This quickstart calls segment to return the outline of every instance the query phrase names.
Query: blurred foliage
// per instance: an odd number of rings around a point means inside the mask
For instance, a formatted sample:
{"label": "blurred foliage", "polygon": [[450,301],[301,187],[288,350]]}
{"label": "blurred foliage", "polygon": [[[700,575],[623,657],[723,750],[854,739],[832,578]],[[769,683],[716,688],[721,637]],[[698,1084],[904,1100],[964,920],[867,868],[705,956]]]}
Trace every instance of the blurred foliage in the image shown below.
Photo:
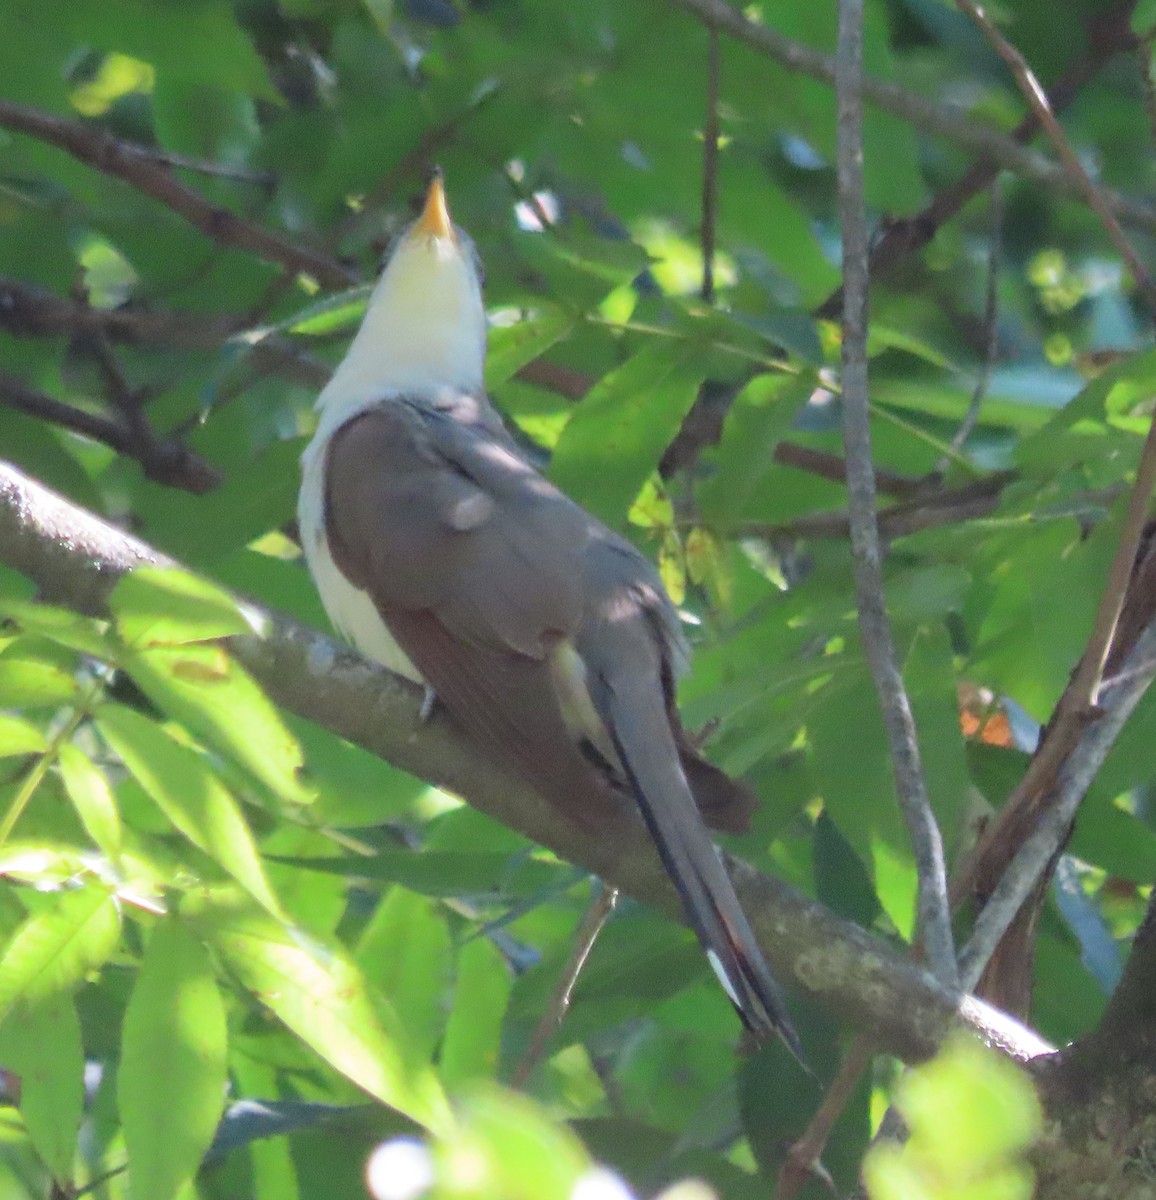
{"label": "blurred foliage", "polygon": [[[186,564],[193,574],[146,572],[119,585],[108,623],[37,605],[19,577],[0,578],[0,1062],[20,1083],[18,1107],[0,1108],[0,1200],[45,1196],[51,1178],[110,1199],[361,1197],[369,1151],[429,1131],[439,1196],[614,1195],[571,1190],[597,1160],[640,1196],[693,1176],[727,1197],[759,1196],[817,1096],[777,1046],[743,1060],[735,1018],[690,935],[629,902],[619,906],[578,983],[571,1012],[520,1098],[504,1093],[568,955],[589,891],[578,872],[493,822],[322,731],[277,712],[211,639],[245,625],[230,590],[325,627],[290,525],[318,379],[340,354],[365,305],[365,286],[342,290],[195,229],[153,197],[32,137],[0,130],[0,277],[138,325],[99,336],[88,321],[48,332],[0,313],[0,372],[91,417],[138,422],[189,447],[221,480],[201,495],[54,421],[0,406],[0,453],[73,500],[125,525]],[[899,946],[911,934],[915,877],[854,615],[848,543],[807,526],[845,504],[841,484],[774,454],[776,446],[839,454],[838,329],[811,314],[839,282],[832,90],[722,38],[715,304],[698,299],[707,32],[664,0],[116,0],[0,0],[1,96],[144,148],[142,161],[228,211],[366,282],[437,161],[486,266],[493,324],[488,378],[503,409],[567,490],[650,551],[693,621],[697,657],[681,693],[689,727],[711,729],[710,755],[755,785],[764,803],[735,850]],[[1012,472],[983,515],[898,537],[886,564],[889,601],[935,807],[954,859],[1023,772],[1034,723],[1046,720],[1086,639],[1149,415],[1156,367],[1139,304],[1090,212],[1034,183],[1006,177],[995,284],[998,349],[973,432],[950,451],[987,358],[984,295],[995,242],[991,203],[982,195],[872,289],[871,385],[877,466],[894,478],[925,481],[946,454],[946,490]],[[1150,698],[1094,786],[1040,932],[1033,1022],[1059,1042],[1094,1025],[1156,870]],[[975,29],[937,0],[869,0],[868,70],[967,115],[1009,129],[1024,109]],[[1081,158],[1112,188],[1146,198],[1155,182],[1139,57],[1123,53],[1085,83],[1063,121]],[[870,110],[864,148],[872,219],[910,217],[972,164],[962,150]],[[1007,0],[998,16],[1047,84],[1090,52],[1083,24],[1105,1]],[[963,1116],[1012,1091],[950,1056],[910,1084],[908,1120],[943,1124],[975,1163],[993,1149]],[[825,1157],[841,1191],[851,1188],[893,1074],[883,1065],[850,1103]],[[661,480],[655,469],[697,396],[728,416],[693,467]],[[831,50],[835,5],[763,0],[747,9],[784,35]],[[814,1064],[829,1077],[841,1038],[819,1013],[797,1014]],[[943,1146],[920,1143],[886,1171],[941,1171]],[[178,337],[137,319],[177,313]]]}
{"label": "blurred foliage", "polygon": [[1015,1064],[959,1036],[945,1044],[936,1059],[913,1070],[897,1089],[896,1106],[909,1131],[909,1139],[902,1147],[883,1141],[869,1152],[864,1163],[864,1177],[871,1200],[1028,1200],[1034,1190],[1034,1175],[1021,1156],[1041,1130],[1042,1116],[1032,1084]]}

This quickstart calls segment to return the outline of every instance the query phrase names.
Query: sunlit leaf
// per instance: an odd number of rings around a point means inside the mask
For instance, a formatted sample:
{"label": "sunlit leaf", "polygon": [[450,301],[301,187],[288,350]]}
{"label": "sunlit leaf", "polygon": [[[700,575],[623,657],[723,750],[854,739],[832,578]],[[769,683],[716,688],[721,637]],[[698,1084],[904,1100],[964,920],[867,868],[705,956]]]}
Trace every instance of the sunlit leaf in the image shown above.
{"label": "sunlit leaf", "polygon": [[118,631],[126,643],[138,649],[209,640],[247,631],[249,627],[235,600],[213,583],[179,569],[146,566],[130,571],[120,580],[110,596],[109,605],[115,615]]}
{"label": "sunlit leaf", "polygon": [[385,1029],[378,1015],[386,1010],[371,1003],[361,973],[344,954],[278,922],[240,896],[219,891],[190,899],[186,912],[199,934],[221,955],[239,980],[271,1011],[328,1063],[370,1094],[427,1127],[444,1127],[448,1115],[444,1098],[429,1068],[411,1062],[402,1030],[394,1015]]}
{"label": "sunlit leaf", "polygon": [[69,992],[79,986],[91,972],[102,966],[116,945],[120,930],[119,912],[113,896],[103,886],[91,885],[60,894],[47,909],[28,918],[12,937],[0,958],[0,1020],[19,1002],[35,1004]]}
{"label": "sunlit leaf", "polygon": [[167,713],[186,724],[193,732],[240,764],[289,803],[307,803],[313,795],[298,777],[304,761],[301,749],[273,705],[245,669],[220,646],[212,644],[193,644],[171,647],[159,647],[126,655],[124,666],[144,692]]}
{"label": "sunlit leaf", "polygon": [[119,813],[109,784],[103,772],[75,745],[68,743],[61,746],[58,753],[60,772],[66,789],[88,834],[109,859],[116,859],[120,854],[122,835]]}
{"label": "sunlit leaf", "polygon": [[190,841],[213,858],[271,912],[279,912],[279,904],[268,883],[257,849],[239,806],[203,756],[173,740],[163,729],[136,711],[117,705],[106,705],[97,720],[102,734],[167,818]]}
{"label": "sunlit leaf", "polygon": [[24,1000],[0,1024],[0,1063],[19,1080],[19,1107],[36,1151],[61,1186],[66,1186],[73,1177],[73,1165],[84,1100],[84,1054],[80,1025],[71,996],[60,992]]}
{"label": "sunlit leaf", "polygon": [[498,947],[485,937],[476,937],[465,944],[459,954],[454,1006],[450,1014],[440,1060],[440,1073],[448,1090],[457,1091],[468,1083],[494,1077],[499,1059],[502,1027],[512,983],[511,969]]}
{"label": "sunlit leaf", "polygon": [[172,1200],[192,1178],[212,1140],[225,1101],[227,1037],[225,1011],[207,950],[176,918],[166,918],[153,929],[125,1015],[121,1057],[117,1079],[119,1108],[127,1148],[129,1178],[134,1194],[162,1200]]}

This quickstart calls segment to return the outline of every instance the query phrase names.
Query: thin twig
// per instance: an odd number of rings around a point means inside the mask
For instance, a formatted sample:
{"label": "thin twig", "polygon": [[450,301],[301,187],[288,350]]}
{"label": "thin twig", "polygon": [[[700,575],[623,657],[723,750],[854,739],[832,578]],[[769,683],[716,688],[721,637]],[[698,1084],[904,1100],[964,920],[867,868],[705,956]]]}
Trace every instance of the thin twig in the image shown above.
{"label": "thin twig", "polygon": [[[975,162],[958,180],[941,190],[915,216],[889,220],[872,243],[870,259],[871,276],[873,281],[929,243],[941,227],[995,180],[1001,168],[993,159]],[[1118,53],[1134,44],[1129,18],[1137,0],[1123,0],[1096,16],[1087,23],[1088,51],[1073,63],[1047,92],[1053,111],[1060,112],[1073,102],[1087,83]],[[1039,133],[1040,123],[1034,113],[1030,111],[1008,136],[1017,143],[1026,144]],[[841,311],[843,290],[837,287],[813,313],[818,318],[836,319]]]}
{"label": "thin twig", "polygon": [[0,99],[0,126],[21,133],[62,149],[79,161],[124,182],[160,202],[217,243],[236,248],[299,273],[310,275],[327,288],[341,288],[357,282],[356,272],[335,259],[295,244],[209,201],[177,180],[168,167],[155,161],[98,126],[65,119],[54,114]]}
{"label": "thin twig", "polygon": [[[945,525],[980,519],[990,515],[998,506],[1004,489],[1019,477],[1016,471],[1003,471],[960,487],[930,492],[924,496],[894,504],[877,511],[876,518],[880,535],[889,540]],[[760,537],[845,538],[850,535],[851,518],[847,511],[808,513],[791,521],[775,525],[757,522],[744,523],[724,531],[730,537]],[[1083,498],[1089,506],[1096,502],[1101,508],[1110,501],[1101,493],[1089,493]],[[1065,517],[1070,516],[1070,510],[1064,509]]]}
{"label": "thin twig", "polygon": [[169,168],[184,170],[209,177],[251,184],[268,190],[277,186],[278,178],[275,172],[254,170],[242,167],[204,161],[150,147],[126,144],[126,148],[131,152]]}
{"label": "thin twig", "polygon": [[1105,194],[1092,180],[1084,168],[1051,110],[1046,94],[1021,52],[1004,37],[974,0],[956,0],[957,6],[977,24],[991,46],[1009,67],[1018,86],[1056,150],[1068,175],[1077,187],[1084,200],[1097,216],[1140,291],[1144,296],[1152,317],[1156,320],[1156,289],[1146,269],[1126,237]]}
{"label": "thin twig", "polygon": [[717,27],[711,23],[708,27],[706,108],[704,126],[703,172],[701,212],[701,247],[703,263],[701,298],[708,304],[714,300],[714,266],[718,204],[718,156],[720,133],[719,95],[720,89],[720,61],[719,38]]}
{"label": "thin twig", "polygon": [[0,404],[90,438],[138,462],[149,479],[196,494],[208,492],[221,482],[220,472],[187,447],[176,441],[158,436],[146,423],[139,428],[130,429],[124,422],[77,408],[38,391],[16,377],[0,371]]}
{"label": "thin twig", "polygon": [[1019,848],[975,922],[971,935],[960,954],[961,985],[966,989],[973,988],[1000,939],[1069,832],[1077,810],[1118,735],[1156,675],[1156,624],[1148,626],[1123,664],[1121,671],[1105,688],[1105,715],[1085,731],[1062,769],[1054,801]]}
{"label": "thin twig", "polygon": [[[990,193],[991,236],[988,256],[983,323],[983,355],[975,386],[968,407],[960,424],[950,443],[951,451],[960,452],[977,425],[989,384],[993,365],[998,352],[998,283],[1002,262],[1002,231],[1003,213],[1002,190],[997,176],[992,182]],[[946,454],[936,465],[934,473],[940,476],[946,472],[951,460]]]}
{"label": "thin twig", "polygon": [[1134,566],[1156,480],[1156,419],[1152,421],[1141,453],[1135,481],[1130,493],[1120,537],[1093,623],[1092,631],[1077,669],[1058,702],[1047,735],[1023,777],[956,874],[951,887],[953,903],[959,903],[971,893],[978,876],[1003,874],[992,865],[1007,860],[1010,848],[1020,845],[1020,839],[1011,832],[1031,822],[1033,813],[1051,791],[1054,782],[1090,720],[1098,715],[1100,686]]}
{"label": "thin twig", "polygon": [[545,1054],[551,1039],[561,1024],[570,1006],[574,986],[598,936],[616,905],[619,893],[615,888],[595,881],[597,893],[588,908],[576,932],[572,951],[551,995],[550,1000],[534,1030],[529,1045],[518,1063],[511,1080],[512,1087],[522,1087]]}
{"label": "thin twig", "polygon": [[[1086,198],[1082,189],[1058,163],[987,126],[970,121],[952,109],[935,105],[892,83],[865,76],[861,90],[864,99],[926,133],[938,135],[1014,173],[1067,196]],[[786,70],[831,83],[836,75],[834,58],[783,36],[767,25],[754,22],[724,0],[672,0],[677,5],[779,63]],[[1156,210],[1115,193],[1104,193],[1109,204],[1125,221],[1156,233]]]}
{"label": "thin twig", "polygon": [[168,312],[132,307],[109,309],[93,308],[74,299],[66,299],[31,284],[0,276],[0,329],[19,337],[47,337],[101,334],[113,343],[133,345],[163,344],[216,352],[232,341],[241,342],[254,362],[304,387],[321,388],[328,379],[330,368],[281,335],[250,330],[244,318],[189,312]]}
{"label": "thin twig", "polygon": [[884,596],[868,404],[868,234],[863,190],[861,89],[863,0],[840,0],[836,85],[837,111],[837,172],[843,243],[844,304],[842,354],[842,401],[852,553],[862,641],[879,696],[891,752],[897,792],[912,841],[919,882],[918,927],[932,971],[947,986],[955,985],[956,972],[942,839],[927,796],[914,720],[897,661]]}
{"label": "thin twig", "polygon": [[856,1038],[805,1131],[790,1147],[779,1173],[775,1194],[776,1200],[793,1200],[805,1184],[818,1173],[826,1181],[830,1178],[821,1166],[821,1155],[835,1125],[877,1049],[869,1038],[861,1035]]}

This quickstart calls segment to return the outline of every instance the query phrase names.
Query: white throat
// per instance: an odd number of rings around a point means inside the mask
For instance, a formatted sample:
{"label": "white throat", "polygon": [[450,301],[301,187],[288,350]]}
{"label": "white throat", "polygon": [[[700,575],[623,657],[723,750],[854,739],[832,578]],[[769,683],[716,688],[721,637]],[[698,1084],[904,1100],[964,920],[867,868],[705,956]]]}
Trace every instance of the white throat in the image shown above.
{"label": "white throat", "polygon": [[327,435],[364,408],[394,394],[427,395],[449,387],[475,393],[483,388],[486,321],[477,272],[463,245],[447,239],[407,236],[394,254],[373,291],[360,328],[345,357],[316,401],[320,416],[318,433]]}
{"label": "white throat", "polygon": [[465,237],[432,237],[412,231],[401,241],[373,292],[363,322],[346,355],[318,399],[319,427],[302,457],[303,476],[298,515],[303,551],[333,625],[366,656],[420,683],[422,677],[392,637],[369,595],[353,586],[338,569],[329,551],[325,522],[325,466],[328,441],[341,426],[366,409],[394,396],[432,397],[448,388],[479,394],[483,388],[486,323],[479,278]]}

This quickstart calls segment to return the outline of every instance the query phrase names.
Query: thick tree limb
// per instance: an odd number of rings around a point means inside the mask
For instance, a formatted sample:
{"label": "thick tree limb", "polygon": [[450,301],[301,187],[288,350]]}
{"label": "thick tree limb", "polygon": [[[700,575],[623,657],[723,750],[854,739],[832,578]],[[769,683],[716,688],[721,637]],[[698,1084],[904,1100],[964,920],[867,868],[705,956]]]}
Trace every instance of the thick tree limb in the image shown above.
{"label": "thick tree limb", "polygon": [[[398,766],[467,798],[475,807],[677,919],[682,907],[640,822],[624,814],[618,826],[595,838],[575,827],[507,771],[489,762],[441,715],[421,722],[422,689],[362,660],[313,630],[250,606],[256,633],[230,640],[230,648],[278,704],[339,734]],[[736,887],[758,935],[781,975],[837,1016],[870,1033],[880,1047],[912,1062],[931,1054],[946,1031],[960,1020],[1015,1056],[1026,1059],[1049,1049],[1035,1034],[981,1002],[948,989],[874,937],[778,881],[738,860],[730,864]],[[162,554],[60,498],[7,464],[0,463],[0,560],[35,581],[45,599],[89,613],[103,613],[107,595],[119,575],[144,562],[167,562]]]}
{"label": "thick tree limb", "polygon": [[177,180],[169,166],[147,152],[119,140],[98,125],[74,121],[37,109],[0,99],[0,126],[53,145],[94,169],[121,180],[169,208],[195,228],[219,244],[241,250],[296,272],[310,275],[325,287],[337,289],[358,281],[356,272],[333,258],[308,249],[267,230],[210,201]]}

